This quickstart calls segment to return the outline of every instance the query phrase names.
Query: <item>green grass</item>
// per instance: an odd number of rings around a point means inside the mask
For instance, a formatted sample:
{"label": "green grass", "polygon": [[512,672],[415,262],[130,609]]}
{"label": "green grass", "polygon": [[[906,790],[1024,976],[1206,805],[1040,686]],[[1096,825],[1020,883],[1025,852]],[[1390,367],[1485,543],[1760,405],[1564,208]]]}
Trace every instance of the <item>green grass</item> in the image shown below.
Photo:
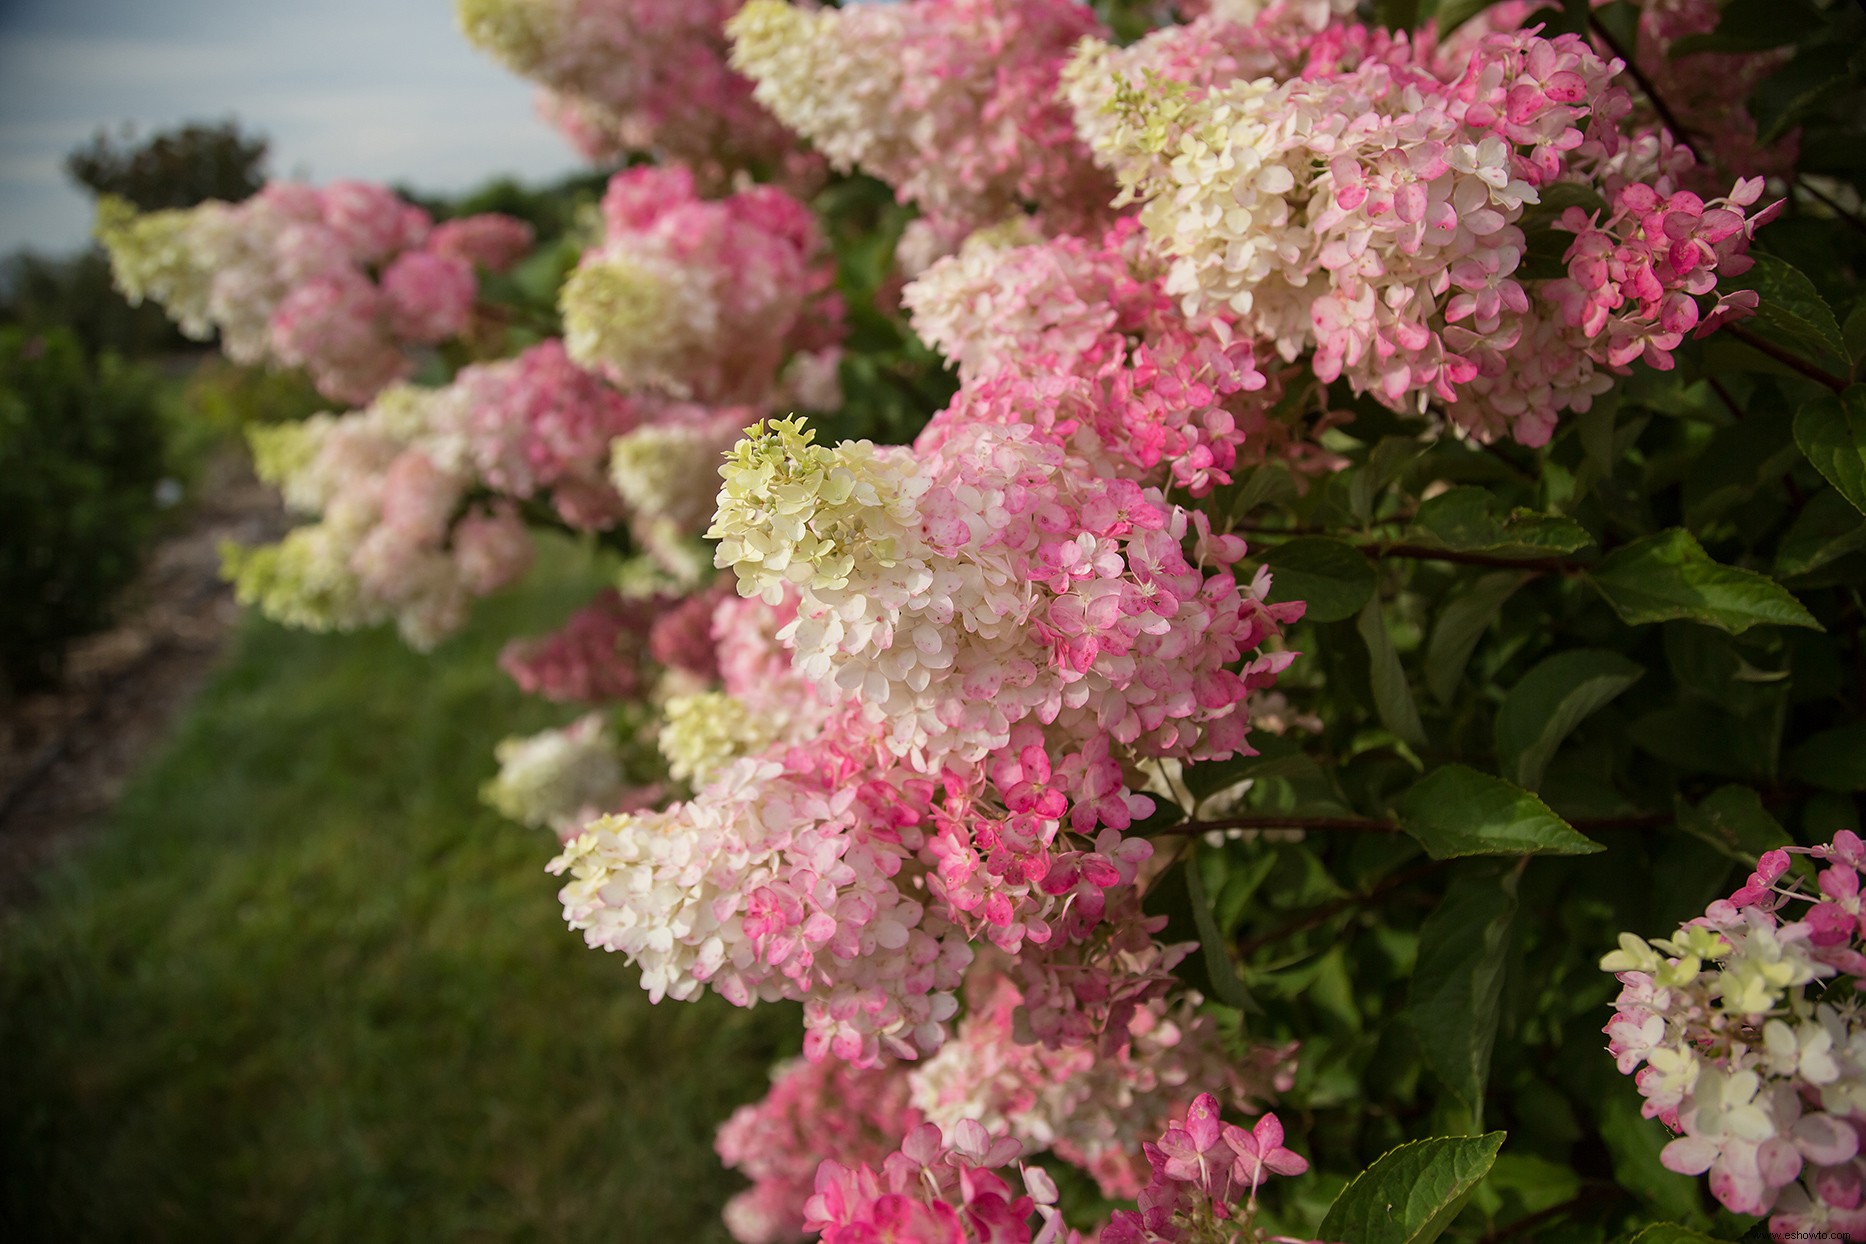
{"label": "green grass", "polygon": [[739,1011],[718,1001],[651,1006],[622,959],[588,950],[562,924],[547,863],[551,839],[504,822],[476,802],[499,736],[565,720],[565,710],[521,698],[493,664],[505,636],[548,628],[588,592],[596,571],[578,552],[558,548],[521,593],[485,604],[471,629],[428,658],[404,650],[391,633],[316,637],[249,619],[215,681],[88,845],[46,879],[46,897],[0,925],[0,1230],[6,1240],[276,1241],[612,1240],[625,1244],[724,1240],[717,1209],[738,1183],[711,1153],[712,1130],[735,1105],[762,1093],[768,1064],[794,1042],[798,1017],[781,1007]]}

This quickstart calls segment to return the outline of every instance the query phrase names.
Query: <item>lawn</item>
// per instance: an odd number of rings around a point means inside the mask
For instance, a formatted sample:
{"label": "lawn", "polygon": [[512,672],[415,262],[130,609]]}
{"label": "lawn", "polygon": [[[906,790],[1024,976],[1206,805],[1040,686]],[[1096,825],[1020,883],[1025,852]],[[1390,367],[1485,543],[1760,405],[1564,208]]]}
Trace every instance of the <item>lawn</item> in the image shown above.
{"label": "lawn", "polygon": [[558,544],[520,592],[482,605],[475,625],[430,657],[409,652],[388,632],[332,637],[291,632],[249,617],[218,676],[101,828],[46,880],[45,896],[0,929],[0,1238],[23,1240],[333,1241],[588,1240],[659,1242],[724,1240],[717,1208],[738,1184],[711,1153],[712,1129],[737,1104],[761,1094],[770,1060],[791,1049],[798,1018],[781,1007],[739,1011],[720,1003],[650,1005],[624,961],[589,950],[563,926],[546,864],[554,844],[483,809],[475,797],[499,736],[568,719],[566,709],[523,699],[493,664],[502,637],[550,627],[598,581],[591,558]]}

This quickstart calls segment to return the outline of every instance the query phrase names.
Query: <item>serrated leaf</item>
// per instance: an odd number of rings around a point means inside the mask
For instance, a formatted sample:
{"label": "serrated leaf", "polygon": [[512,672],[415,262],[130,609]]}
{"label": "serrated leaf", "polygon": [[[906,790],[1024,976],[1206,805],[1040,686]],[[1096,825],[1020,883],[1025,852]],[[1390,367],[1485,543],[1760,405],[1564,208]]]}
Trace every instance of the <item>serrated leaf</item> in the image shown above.
{"label": "serrated leaf", "polygon": [[1531,791],[1538,789],[1548,765],[1560,745],[1582,720],[1615,698],[1644,674],[1643,668],[1615,652],[1585,649],[1556,654],[1535,666],[1506,694],[1495,721],[1494,740],[1500,769],[1517,784]]}
{"label": "serrated leaf", "polygon": [[1303,537],[1271,549],[1263,559],[1272,571],[1271,599],[1278,602],[1297,600],[1307,601],[1306,619],[1329,623],[1354,616],[1373,595],[1377,576],[1366,556],[1353,546],[1342,541],[1321,537]]}
{"label": "serrated leaf", "polygon": [[1827,791],[1866,791],[1866,722],[1853,722],[1815,735],[1797,746],[1791,753],[1787,767],[1791,775]]}
{"label": "serrated leaf", "polygon": [[1835,560],[1866,547],[1866,519],[1835,489],[1823,489],[1810,498],[1778,546],[1775,567],[1777,575],[1790,578],[1809,574]]}
{"label": "serrated leaf", "polygon": [[1581,855],[1603,851],[1602,845],[1577,832],[1536,796],[1504,780],[1457,763],[1442,767],[1412,787],[1398,806],[1401,828],[1417,840],[1435,860],[1481,855]]}
{"label": "serrated leaf", "polygon": [[1319,1238],[1356,1244],[1430,1244],[1442,1234],[1475,1186],[1491,1168],[1506,1136],[1502,1131],[1479,1136],[1437,1138],[1407,1143],[1389,1151],[1348,1184],[1330,1207],[1318,1231]]}
{"label": "serrated leaf", "polygon": [[1415,747],[1422,747],[1425,742],[1425,732],[1406,674],[1392,643],[1378,598],[1370,598],[1360,613],[1356,626],[1369,655],[1369,670],[1375,706],[1383,724],[1401,739]]}
{"label": "serrated leaf", "polygon": [[1750,270],[1730,282],[1729,288],[1755,290],[1761,299],[1752,324],[1771,335],[1817,353],[1847,358],[1845,342],[1835,315],[1810,279],[1794,266],[1775,256],[1758,253],[1751,255],[1756,262]]}
{"label": "serrated leaf", "polygon": [[1446,550],[1491,553],[1523,558],[1558,557],[1578,551],[1594,543],[1586,530],[1569,518],[1518,508],[1502,515],[1495,497],[1485,488],[1468,486],[1452,488],[1424,502],[1419,508],[1411,538]]}
{"label": "serrated leaf", "polygon": [[1479,577],[1464,594],[1450,601],[1441,612],[1428,644],[1425,662],[1426,683],[1433,696],[1442,704],[1449,704],[1453,699],[1471,655],[1484,633],[1496,619],[1507,599],[1531,577],[1527,572],[1499,571]]}
{"label": "serrated leaf", "polygon": [[1764,806],[1754,788],[1740,785],[1729,785],[1716,790],[1693,807],[1679,799],[1676,808],[1677,823],[1684,831],[1705,842],[1731,861],[1753,868],[1758,858],[1767,851],[1792,844],[1792,839]]}
{"label": "serrated leaf", "polygon": [[1461,1099],[1481,1127],[1486,1085],[1499,1018],[1511,924],[1517,908],[1517,874],[1491,865],[1460,870],[1421,928],[1416,962],[1411,979],[1406,1018],[1418,1037],[1419,1048],[1428,1066]]}
{"label": "serrated leaf", "polygon": [[1824,629],[1793,595],[1764,575],[1720,564],[1712,560],[1690,533],[1681,528],[1673,528],[1619,549],[1586,573],[1588,579],[1626,623],[1637,626],[1682,618],[1700,622],[1737,634],[1761,623]]}
{"label": "serrated leaf", "polygon": [[1855,385],[1838,395],[1824,395],[1804,405],[1795,417],[1793,430],[1796,442],[1812,464],[1857,510],[1866,513],[1866,386]]}

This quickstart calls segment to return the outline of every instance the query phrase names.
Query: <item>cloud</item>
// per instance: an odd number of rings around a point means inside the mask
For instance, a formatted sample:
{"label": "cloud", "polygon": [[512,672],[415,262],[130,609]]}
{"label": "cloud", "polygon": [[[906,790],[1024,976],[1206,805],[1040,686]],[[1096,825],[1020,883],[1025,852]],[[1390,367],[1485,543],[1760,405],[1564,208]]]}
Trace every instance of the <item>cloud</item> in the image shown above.
{"label": "cloud", "polygon": [[399,181],[433,190],[459,190],[498,174],[548,179],[577,166],[573,154],[532,112],[530,88],[475,52],[455,30],[448,0],[163,0],[0,0],[0,254],[25,244],[51,251],[81,245],[89,225],[89,204],[62,179],[62,157],[98,129],[133,120],[144,132],[189,120],[233,117],[271,140],[273,172],[323,181],[345,176]]}

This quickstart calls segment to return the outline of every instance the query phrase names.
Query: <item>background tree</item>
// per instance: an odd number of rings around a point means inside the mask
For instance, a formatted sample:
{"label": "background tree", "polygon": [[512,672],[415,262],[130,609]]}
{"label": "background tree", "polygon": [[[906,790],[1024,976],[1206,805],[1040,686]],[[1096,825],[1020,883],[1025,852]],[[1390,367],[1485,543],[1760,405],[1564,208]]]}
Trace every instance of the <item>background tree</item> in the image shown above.
{"label": "background tree", "polygon": [[269,142],[264,136],[244,134],[232,118],[215,124],[190,123],[139,139],[134,125],[128,122],[114,134],[100,128],[86,145],[73,151],[66,159],[67,174],[94,195],[115,194],[146,210],[190,207],[211,198],[239,202],[262,187]]}

